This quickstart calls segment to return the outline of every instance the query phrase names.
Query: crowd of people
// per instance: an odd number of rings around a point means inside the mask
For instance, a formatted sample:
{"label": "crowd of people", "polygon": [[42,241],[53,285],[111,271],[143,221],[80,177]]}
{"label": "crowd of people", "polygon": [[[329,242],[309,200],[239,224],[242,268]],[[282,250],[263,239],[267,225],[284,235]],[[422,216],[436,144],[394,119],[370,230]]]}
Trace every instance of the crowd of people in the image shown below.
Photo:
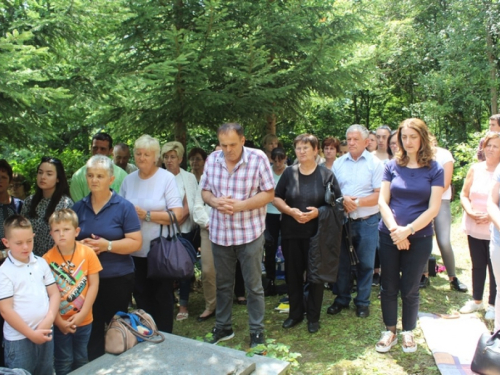
{"label": "crowd of people", "polygon": [[[467,287],[457,279],[450,237],[453,158],[450,152],[439,147],[423,120],[412,118],[403,121],[395,131],[384,125],[371,132],[361,125],[348,126],[344,140],[329,136],[320,142],[314,134],[301,134],[294,139],[295,163],[287,154],[277,135],[267,134],[261,141],[262,150],[248,145],[241,124],[225,123],[217,131],[218,145],[213,152],[196,147],[186,152],[182,144],[173,140],[161,146],[158,140],[146,134],[137,139],[132,148],[122,142],[114,146],[110,135],[100,132],[92,137],[92,157],[68,180],[61,160],[44,156],[37,167],[35,192],[30,196],[30,184],[24,176],[14,174],[7,160],[0,160],[0,259],[0,310],[3,320],[4,357],[0,359],[7,368],[21,368],[35,374],[65,374],[104,354],[105,328],[117,311],[126,311],[132,302],[152,315],[160,331],[172,333],[174,320],[187,320],[191,279],[148,278],[148,255],[152,239],[167,235],[177,219],[177,231],[200,251],[205,309],[196,317],[199,323],[215,317],[214,327],[206,341],[214,344],[234,337],[231,317],[234,294],[238,302],[247,306],[251,348],[264,344],[264,297],[277,295],[276,254],[281,246],[285,264],[285,282],[290,312],[281,327],[288,330],[307,319],[307,330],[312,334],[319,331],[325,283],[336,297],[326,312],[331,315],[341,314],[353,301],[357,318],[369,317],[372,286],[379,286],[384,330],[375,347],[378,352],[387,352],[397,343],[398,297],[402,302],[402,351],[414,352],[418,348],[413,336],[419,307],[419,289],[429,285],[428,266],[434,233],[447,271],[451,290],[467,292]],[[463,226],[467,236],[472,263],[472,299],[459,310],[464,314],[486,309],[485,319],[495,320],[495,330],[500,329],[500,307],[495,278],[500,276],[500,135],[500,114],[490,117],[490,130],[480,143],[479,162],[470,167],[460,197],[464,209]],[[488,305],[482,304],[486,275],[490,285]],[[176,315],[174,288],[179,290],[179,309]],[[190,172],[181,167],[186,153]],[[334,196],[333,203],[324,198],[328,192]],[[343,220],[334,219],[340,210]]]}

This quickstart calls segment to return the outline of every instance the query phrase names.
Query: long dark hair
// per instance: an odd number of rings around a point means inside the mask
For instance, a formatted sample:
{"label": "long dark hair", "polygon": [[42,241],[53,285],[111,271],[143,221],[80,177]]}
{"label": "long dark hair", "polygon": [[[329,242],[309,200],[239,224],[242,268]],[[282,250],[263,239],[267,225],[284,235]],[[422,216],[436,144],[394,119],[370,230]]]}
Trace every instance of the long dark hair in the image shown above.
{"label": "long dark hair", "polygon": [[[42,163],[48,163],[54,165],[56,169],[57,179],[59,180],[56,184],[55,190],[51,198],[45,213],[44,218],[47,222],[63,196],[71,197],[69,188],[63,164],[59,159],[50,157],[44,156],[37,168],[37,173]],[[43,198],[43,192],[37,183],[35,193],[33,196],[29,213],[29,217],[33,218],[37,217],[36,208]]]}

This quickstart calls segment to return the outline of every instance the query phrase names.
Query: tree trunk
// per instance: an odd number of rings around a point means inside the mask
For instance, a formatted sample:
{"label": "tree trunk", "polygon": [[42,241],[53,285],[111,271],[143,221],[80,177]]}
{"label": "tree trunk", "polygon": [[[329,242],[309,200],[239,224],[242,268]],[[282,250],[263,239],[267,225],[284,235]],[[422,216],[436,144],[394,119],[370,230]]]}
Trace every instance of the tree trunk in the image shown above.
{"label": "tree trunk", "polygon": [[491,32],[491,27],[489,19],[487,22],[487,51],[488,59],[490,67],[490,90],[491,110],[491,114],[498,114],[498,98],[497,81],[496,77],[497,73],[496,68],[496,63],[493,51],[494,49]]}
{"label": "tree trunk", "polygon": [[276,115],[274,114],[270,114],[272,115],[267,116],[266,123],[266,134],[272,134],[277,135],[276,124]]}
{"label": "tree trunk", "polygon": [[181,120],[179,120],[174,123],[175,130],[174,128],[174,136],[176,141],[180,142],[183,146],[185,150],[181,164],[181,168],[186,169],[187,169],[187,155],[188,151],[186,145],[187,147],[187,127],[185,123]]}

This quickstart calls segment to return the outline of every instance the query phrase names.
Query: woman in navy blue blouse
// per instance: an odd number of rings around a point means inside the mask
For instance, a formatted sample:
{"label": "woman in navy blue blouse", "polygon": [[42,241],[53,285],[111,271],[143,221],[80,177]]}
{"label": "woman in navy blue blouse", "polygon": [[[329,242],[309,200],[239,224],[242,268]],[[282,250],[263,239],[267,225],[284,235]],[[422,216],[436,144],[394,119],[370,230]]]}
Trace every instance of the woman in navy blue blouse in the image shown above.
{"label": "woman in navy blue blouse", "polygon": [[432,221],[439,211],[444,183],[444,173],[442,168],[433,158],[433,147],[431,136],[425,123],[421,119],[412,118],[404,121],[399,126],[397,136],[399,149],[393,159],[387,163],[383,176],[379,200],[380,211],[382,218],[379,224],[379,251],[381,267],[384,272],[381,284],[381,302],[383,318],[386,328],[376,346],[377,352],[388,352],[397,342],[396,330],[397,318],[398,296],[400,291],[402,302],[402,347],[404,352],[414,352],[417,348],[412,332],[416,326],[419,304],[419,285],[422,269],[432,250],[432,240],[433,232]]}
{"label": "woman in navy blue blouse", "polygon": [[98,256],[103,269],[99,274],[100,280],[99,289],[93,308],[93,316],[92,331],[88,346],[88,357],[92,360],[104,354],[104,342],[105,324],[109,323],[117,311],[126,311],[131,300],[134,283],[134,264],[130,254],[141,248],[142,242],[139,218],[133,205],[110,188],[114,180],[114,172],[112,160],[106,156],[94,155],[87,163],[86,179],[91,192],[88,196],[79,201],[72,208],[77,214],[81,230],[77,239],[94,250]]}

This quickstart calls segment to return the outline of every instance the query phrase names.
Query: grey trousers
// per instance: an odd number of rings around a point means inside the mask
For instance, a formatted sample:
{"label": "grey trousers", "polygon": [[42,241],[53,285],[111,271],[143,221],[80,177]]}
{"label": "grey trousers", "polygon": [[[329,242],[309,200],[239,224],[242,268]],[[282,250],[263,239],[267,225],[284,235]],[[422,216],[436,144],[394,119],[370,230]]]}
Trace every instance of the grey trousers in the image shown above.
{"label": "grey trousers", "polygon": [[249,243],[235,246],[222,246],[212,243],[212,249],[216,273],[216,283],[217,289],[216,296],[216,328],[221,329],[230,329],[233,322],[231,322],[235,276],[236,260],[240,262],[247,295],[247,306],[249,318],[249,323],[250,333],[259,333],[263,331],[264,327],[263,323],[264,319],[265,306],[264,299],[264,290],[262,284],[262,273],[261,266],[263,251],[264,236],[262,235],[255,240]]}
{"label": "grey trousers", "polygon": [[[450,236],[452,219],[451,215],[450,200],[443,199],[441,203],[440,209],[438,214],[434,220],[434,227],[437,241],[444,265],[445,265],[448,276],[456,276],[455,261],[453,249],[452,249]],[[428,273],[428,262],[424,265],[423,273]]]}

